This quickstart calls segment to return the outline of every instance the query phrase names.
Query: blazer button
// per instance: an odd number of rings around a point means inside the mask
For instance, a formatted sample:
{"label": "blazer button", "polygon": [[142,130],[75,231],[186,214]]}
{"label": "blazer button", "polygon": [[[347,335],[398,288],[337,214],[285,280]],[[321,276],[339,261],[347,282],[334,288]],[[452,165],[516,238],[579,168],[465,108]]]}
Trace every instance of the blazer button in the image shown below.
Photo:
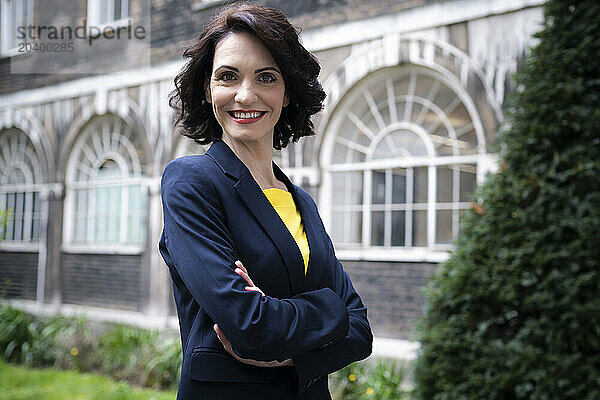
{"label": "blazer button", "polygon": [[332,340],[325,344],[320,347],[323,349],[324,349],[331,346],[336,343],[337,343],[338,339],[336,338]]}

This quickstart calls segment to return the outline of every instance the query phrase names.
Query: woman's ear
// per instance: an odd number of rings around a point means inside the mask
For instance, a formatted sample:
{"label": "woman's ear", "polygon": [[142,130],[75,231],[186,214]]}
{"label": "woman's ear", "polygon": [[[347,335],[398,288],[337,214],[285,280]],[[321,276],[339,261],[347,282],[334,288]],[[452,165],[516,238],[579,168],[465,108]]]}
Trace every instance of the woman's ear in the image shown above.
{"label": "woman's ear", "polygon": [[211,99],[210,84],[210,80],[207,79],[204,84],[205,100],[209,103],[211,103]]}
{"label": "woman's ear", "polygon": [[287,93],[287,91],[285,91],[283,101],[282,106],[285,107],[289,105],[289,97]]}

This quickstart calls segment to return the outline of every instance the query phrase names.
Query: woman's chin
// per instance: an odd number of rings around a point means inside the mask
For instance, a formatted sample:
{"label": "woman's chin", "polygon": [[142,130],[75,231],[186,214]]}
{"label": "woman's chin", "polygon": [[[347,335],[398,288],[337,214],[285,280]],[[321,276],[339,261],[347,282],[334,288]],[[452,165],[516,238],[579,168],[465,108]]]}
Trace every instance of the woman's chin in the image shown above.
{"label": "woman's chin", "polygon": [[229,140],[234,142],[257,143],[267,142],[271,147],[273,139],[273,135],[272,131],[267,133],[263,132],[258,132],[254,130],[250,129],[233,129],[228,131],[224,131],[224,137],[228,136]]}

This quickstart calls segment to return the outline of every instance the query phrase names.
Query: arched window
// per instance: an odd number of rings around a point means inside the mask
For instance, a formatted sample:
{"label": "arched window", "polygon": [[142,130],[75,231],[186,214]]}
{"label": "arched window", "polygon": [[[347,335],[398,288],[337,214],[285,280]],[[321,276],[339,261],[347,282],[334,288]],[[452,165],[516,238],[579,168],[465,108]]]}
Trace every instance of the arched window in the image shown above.
{"label": "arched window", "polygon": [[43,182],[42,168],[32,142],[21,130],[11,128],[0,131],[0,208],[5,214],[5,224],[0,225],[0,231],[4,229],[1,236],[6,242],[17,242],[21,243],[38,242],[40,234],[40,186]]}
{"label": "arched window", "polygon": [[141,138],[121,119],[112,115],[103,115],[92,119],[86,126],[74,145],[67,169],[67,193],[65,217],[65,243],[94,245],[109,244],[138,245],[144,243],[146,236],[147,191],[145,173],[145,162],[142,150]]}
{"label": "arched window", "polygon": [[329,190],[330,230],[338,249],[374,249],[379,248],[443,250],[449,248],[453,237],[457,234],[461,211],[469,207],[470,195],[476,182],[478,164],[485,153],[485,140],[477,114],[468,97],[449,79],[435,71],[417,65],[383,69],[367,77],[352,88],[338,106],[327,129],[326,162],[323,166],[328,176],[325,190]]}

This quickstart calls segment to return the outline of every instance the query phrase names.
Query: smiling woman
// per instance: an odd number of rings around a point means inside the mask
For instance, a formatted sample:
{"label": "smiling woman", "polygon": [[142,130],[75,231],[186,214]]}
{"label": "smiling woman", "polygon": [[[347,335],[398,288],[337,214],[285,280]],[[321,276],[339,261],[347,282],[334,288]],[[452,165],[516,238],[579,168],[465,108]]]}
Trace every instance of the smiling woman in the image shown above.
{"label": "smiling woman", "polygon": [[[171,93],[170,105],[180,112],[176,123],[183,126],[182,134],[195,140],[200,144],[208,144],[221,138],[222,129],[215,116],[206,96],[206,83],[212,79],[213,68],[222,65],[213,63],[217,45],[225,38],[235,33],[249,34],[264,47],[270,59],[276,62],[277,71],[270,70],[258,79],[267,84],[276,74],[285,79],[285,89],[289,104],[281,110],[281,116],[275,125],[273,146],[276,150],[283,148],[291,141],[296,141],[301,137],[315,134],[310,117],[322,109],[325,94],[317,78],[320,71],[320,67],[315,57],[300,44],[297,31],[282,13],[264,7],[242,6],[228,8],[219,14],[207,25],[194,43],[184,51],[184,57],[191,59],[175,79],[176,90]],[[231,79],[237,71],[233,69],[225,71],[224,79]],[[250,55],[249,49],[243,48],[237,57]]]}
{"label": "smiling woman", "polygon": [[254,36],[248,33],[235,33],[225,37],[216,46],[213,61],[213,69],[210,80],[206,82],[206,100],[211,103],[215,117],[223,130],[222,139],[232,148],[234,141],[248,142],[267,141],[270,149],[272,131],[280,117],[282,107],[287,106],[289,101],[285,92],[285,83],[279,67],[265,46]]}
{"label": "smiling woman", "polygon": [[171,93],[170,102],[178,111],[184,134],[202,144],[212,144],[205,155],[183,157],[172,161],[165,168],[161,182],[164,228],[159,247],[171,275],[183,347],[183,360],[178,399],[330,399],[327,375],[371,354],[372,335],[365,307],[336,256],[313,199],[286,176],[273,161],[273,151],[314,132],[310,117],[321,109],[325,95],[317,79],[320,68],[314,57],[299,43],[297,31],[280,11],[255,5],[241,4],[226,9],[209,23],[192,46],[183,53],[191,59],[175,80],[176,90]]}

